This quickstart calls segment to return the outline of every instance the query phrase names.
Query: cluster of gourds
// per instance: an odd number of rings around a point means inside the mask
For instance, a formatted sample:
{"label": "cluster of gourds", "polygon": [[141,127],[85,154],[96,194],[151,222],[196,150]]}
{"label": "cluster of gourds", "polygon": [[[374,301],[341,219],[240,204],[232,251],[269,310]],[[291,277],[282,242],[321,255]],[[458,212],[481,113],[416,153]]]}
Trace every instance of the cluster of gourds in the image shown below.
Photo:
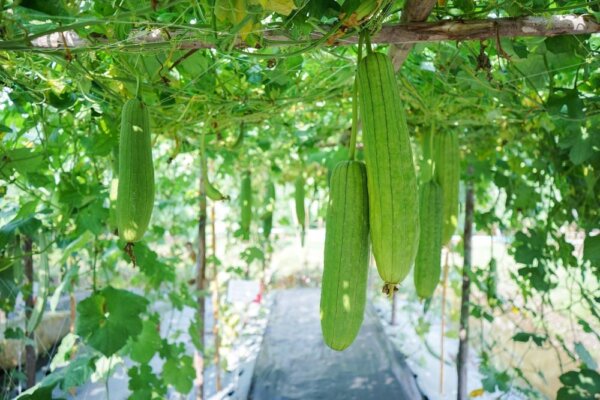
{"label": "cluster of gourds", "polygon": [[[252,215],[252,206],[253,191],[250,171],[245,171],[242,178],[239,201],[240,200],[239,206],[241,211],[240,228],[241,238],[246,241],[250,239]],[[263,213],[259,216],[262,223],[262,235],[265,240],[269,240],[273,225],[273,215],[275,210],[276,190],[273,181],[269,179],[266,183],[264,188]],[[301,172],[294,182],[294,201],[296,217],[301,231],[301,243],[304,244],[306,216],[306,210],[305,197],[306,195],[304,178]]]}
{"label": "cluster of gourds", "polygon": [[[362,323],[366,299],[367,274],[371,247],[379,274],[384,282],[383,292],[391,295],[398,284],[408,275],[413,264],[415,283],[418,295],[423,298],[431,297],[440,278],[441,245],[448,243],[456,227],[458,207],[459,159],[457,140],[454,133],[435,133],[433,156],[428,161],[432,172],[419,188],[405,115],[392,63],[388,55],[371,51],[368,45],[368,54],[359,61],[356,79],[355,104],[357,91],[363,128],[364,162],[352,159],[336,165],[331,178],[327,216],[321,300],[321,325],[325,343],[334,350],[344,350],[354,341]],[[357,122],[354,116],[353,127],[355,132]]]}
{"label": "cluster of gourds", "polygon": [[[422,298],[431,297],[440,279],[440,255],[442,246],[448,243],[457,225],[459,168],[458,138],[451,132],[428,135],[423,147],[424,160],[420,190],[415,169],[407,125],[393,66],[388,55],[371,51],[368,45],[369,53],[359,61],[355,85],[353,129],[350,160],[339,163],[332,171],[327,215],[321,302],[321,325],[325,341],[332,349],[343,350],[353,342],[362,323],[366,299],[367,273],[371,247],[386,294],[392,294],[414,265],[414,280],[417,293]],[[142,100],[135,98],[125,102],[122,113],[119,152],[119,175],[116,205],[116,219],[119,236],[129,245],[141,239],[149,224],[154,202],[154,179],[148,111]],[[241,238],[249,240],[252,213],[251,173],[247,171],[243,175],[241,189]],[[296,214],[304,237],[305,225],[305,185],[303,175],[299,175],[295,183]],[[272,182],[267,184],[263,222],[263,234],[267,239],[271,233],[275,192]],[[360,114],[363,124],[364,162],[354,159],[357,119],[357,92],[360,105]],[[216,200],[225,198],[207,179],[205,161],[203,169],[207,195]]]}

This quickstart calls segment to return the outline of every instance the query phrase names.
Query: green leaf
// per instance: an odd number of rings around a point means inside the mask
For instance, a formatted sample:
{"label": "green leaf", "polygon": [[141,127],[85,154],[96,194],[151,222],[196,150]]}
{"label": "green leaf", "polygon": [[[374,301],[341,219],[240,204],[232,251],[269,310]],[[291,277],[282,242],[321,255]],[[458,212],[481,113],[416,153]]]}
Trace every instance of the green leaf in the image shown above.
{"label": "green leaf", "polygon": [[144,364],[138,367],[136,366],[131,367],[128,371],[129,378],[128,388],[133,392],[129,398],[131,400],[165,399],[167,390],[162,380],[157,377],[153,372],[151,366]]}
{"label": "green leaf", "polygon": [[106,225],[106,221],[108,218],[108,209],[103,206],[103,198],[98,198],[98,199],[90,203],[79,211],[77,214],[77,223],[78,227],[82,233],[88,231],[92,232],[94,235],[98,236],[103,233]]}
{"label": "green leaf", "polygon": [[59,264],[65,263],[69,257],[71,257],[74,253],[78,252],[83,249],[89,244],[91,243],[94,238],[94,236],[91,232],[87,231],[79,235],[72,241],[62,250],[60,259]]}
{"label": "green leaf", "polygon": [[71,360],[71,356],[73,355],[73,351],[76,351],[76,345],[78,338],[75,334],[69,333],[62,339],[54,357],[53,358],[50,364],[50,369],[53,370],[68,365]]}
{"label": "green leaf", "polygon": [[96,362],[98,359],[98,355],[88,353],[79,356],[73,360],[63,358],[63,364],[66,363],[66,367],[55,370],[53,368],[53,374],[47,375],[41,383],[44,386],[54,386],[58,384],[62,390],[68,390],[80,386],[89,381],[96,368]]}
{"label": "green leaf", "polygon": [[545,39],[546,49],[551,52],[556,54],[569,53],[574,53],[580,46],[582,42],[582,38],[568,35],[561,36],[549,37]]}
{"label": "green leaf", "polygon": [[33,217],[29,217],[25,219],[14,219],[10,222],[0,228],[0,248],[6,246],[14,236],[16,233],[20,233],[26,236],[30,237],[34,236],[41,225],[41,222],[37,219]]}
{"label": "green leaf", "polygon": [[572,163],[576,165],[580,165],[586,161],[592,156],[594,152],[594,148],[589,137],[584,138],[579,135],[574,144],[571,148],[569,153],[569,157]]}
{"label": "green leaf", "polygon": [[162,375],[165,382],[166,383],[173,386],[179,393],[187,393],[192,389],[195,372],[192,362],[192,358],[189,356],[183,356],[180,358],[169,358],[165,363],[163,367]]}
{"label": "green leaf", "polygon": [[511,381],[511,377],[509,375],[506,371],[498,371],[493,367],[485,363],[481,364],[479,369],[483,376],[482,385],[486,392],[492,393],[496,391],[497,389],[503,392],[507,391],[510,387],[509,382]]}
{"label": "green leaf", "polygon": [[37,200],[32,200],[22,204],[15,218],[16,219],[26,219],[34,215],[35,215],[37,206],[40,202]]}
{"label": "green leaf", "polygon": [[475,6],[475,4],[473,0],[454,0],[454,5],[460,9],[465,13],[469,13],[474,10]]}
{"label": "green leaf", "polygon": [[[175,278],[175,273],[173,268],[159,259],[158,254],[146,246],[144,243],[139,242],[135,244],[133,249],[136,260],[136,265],[140,268],[141,272],[149,278],[152,286],[158,287],[165,282],[172,282]],[[124,256],[128,261],[128,256],[124,254]]]}
{"label": "green leaf", "polygon": [[194,319],[189,325],[188,329],[188,333],[190,337],[192,342],[196,349],[202,352],[203,351],[203,347],[201,342],[200,341],[200,335],[198,334],[201,330],[200,323],[195,317]]}
{"label": "green leaf", "polygon": [[43,157],[40,152],[27,148],[18,148],[4,153],[0,158],[0,174],[9,175],[14,171],[24,174],[28,172],[34,172],[39,169],[43,161]]}
{"label": "green leaf", "polygon": [[583,259],[589,261],[595,265],[600,265],[600,235],[592,236],[587,235],[584,241]]}
{"label": "green leaf", "polygon": [[584,110],[585,106],[579,95],[579,91],[575,89],[570,89],[556,88],[550,95],[546,103],[546,107],[549,113],[555,116],[567,116],[573,119],[584,119],[586,115]]}
{"label": "green leaf", "polygon": [[247,248],[246,248],[240,255],[243,260],[247,263],[249,264],[253,262],[254,261],[260,261],[264,259],[264,255],[263,251],[259,248],[255,246],[251,246]]}
{"label": "green leaf", "polygon": [[118,351],[126,344],[128,339],[137,336],[142,330],[142,322],[139,315],[146,310],[148,303],[147,299],[125,290],[117,289],[109,286],[79,303],[77,307],[78,315],[76,326],[77,334],[81,336],[85,342],[105,355],[110,356]]}
{"label": "green leaf", "polygon": [[47,103],[59,110],[64,110],[69,108],[73,106],[77,100],[77,96],[72,93],[64,93],[57,95],[52,91],[48,94]]}
{"label": "green leaf", "polygon": [[159,350],[162,344],[161,338],[158,329],[159,329],[158,324],[150,320],[145,320],[143,323],[143,327],[141,332],[133,342],[131,349],[131,359],[142,364],[148,363]]}
{"label": "green leaf", "polygon": [[560,376],[560,380],[564,386],[558,390],[556,400],[583,400],[594,399],[595,394],[600,393],[600,374],[593,370],[589,369],[583,369],[579,371],[570,371]]}
{"label": "green leaf", "polygon": [[25,339],[25,334],[23,330],[19,327],[8,327],[4,332],[4,338],[7,339]]}
{"label": "green leaf", "polygon": [[545,341],[547,340],[547,336],[543,335],[539,335],[532,333],[521,332],[514,334],[512,338],[514,341],[521,342],[527,342],[531,339],[538,346],[542,346]]}
{"label": "green leaf", "polygon": [[20,6],[43,13],[50,15],[56,16],[63,15],[68,15],[67,11],[64,7],[62,1],[33,0],[22,0],[19,4]]}
{"label": "green leaf", "polygon": [[59,400],[61,399],[53,398],[52,393],[55,386],[43,386],[39,384],[28,390],[20,396],[14,400]]}
{"label": "green leaf", "polygon": [[585,347],[581,342],[575,342],[575,344],[574,348],[581,361],[585,364],[587,368],[595,370],[599,367],[594,359]]}

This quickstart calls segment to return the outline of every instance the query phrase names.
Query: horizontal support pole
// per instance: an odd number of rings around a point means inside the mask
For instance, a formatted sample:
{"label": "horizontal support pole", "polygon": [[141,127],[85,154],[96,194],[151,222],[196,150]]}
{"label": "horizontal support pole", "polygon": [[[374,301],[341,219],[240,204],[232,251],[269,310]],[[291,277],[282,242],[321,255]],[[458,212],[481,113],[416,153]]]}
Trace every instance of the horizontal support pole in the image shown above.
{"label": "horizontal support pole", "polygon": [[[563,35],[576,35],[600,33],[600,24],[590,15],[572,15],[540,16],[471,20],[452,20],[433,22],[414,22],[392,25],[385,25],[372,39],[372,43],[387,44],[397,44],[427,42],[477,40],[492,38],[537,36],[548,37]],[[80,37],[73,29],[35,37],[31,40],[0,42],[0,51],[21,51],[48,52],[65,50],[82,51],[94,51],[109,48],[117,51],[122,50],[142,49],[147,46],[153,48],[167,48],[192,49],[215,48],[214,43],[200,38],[184,30],[171,31],[157,30],[134,31],[126,41],[113,42],[103,38],[97,38],[93,41]],[[283,46],[290,45],[290,39],[280,32],[265,32],[264,36],[268,46]],[[341,46],[355,44],[358,39],[356,34],[325,43],[324,46]],[[252,47],[240,42],[235,48]],[[312,40],[323,37],[314,33]]]}

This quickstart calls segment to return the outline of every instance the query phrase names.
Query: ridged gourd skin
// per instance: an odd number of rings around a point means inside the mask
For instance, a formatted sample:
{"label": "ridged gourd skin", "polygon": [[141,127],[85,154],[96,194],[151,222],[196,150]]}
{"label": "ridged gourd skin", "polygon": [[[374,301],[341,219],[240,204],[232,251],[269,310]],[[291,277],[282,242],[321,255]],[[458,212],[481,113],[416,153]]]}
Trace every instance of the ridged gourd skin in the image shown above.
{"label": "ridged gourd skin", "polygon": [[368,181],[371,237],[374,255],[379,273],[388,286],[397,284],[407,276],[415,259],[419,236],[418,197],[418,186],[407,124],[391,60],[387,55],[380,53],[370,53],[360,61],[358,69],[358,77],[360,108],[363,125],[363,138]]}
{"label": "ridged gourd skin", "polygon": [[146,105],[138,99],[130,99],[123,105],[119,149],[119,177],[117,193],[116,210],[117,225],[120,238],[129,243],[137,242],[142,238],[149,224],[153,208],[155,191],[154,174],[148,111]]}
{"label": "ridged gourd skin", "polygon": [[422,184],[419,201],[420,235],[419,245],[415,262],[414,271],[414,281],[417,294],[421,298],[428,298],[432,296],[440,280],[441,268],[441,261],[443,210],[443,199],[442,190],[439,184],[433,180],[431,180]]}
{"label": "ridged gourd skin", "polygon": [[304,178],[301,173],[295,180],[295,192],[294,196],[295,200],[295,209],[298,222],[304,232],[305,226],[305,222],[306,217],[305,210],[305,182]]}
{"label": "ridged gourd skin", "polygon": [[270,180],[266,185],[264,206],[265,210],[262,218],[263,228],[263,236],[265,239],[269,239],[271,233],[273,220],[273,216],[275,204],[276,194],[274,183]]}
{"label": "ridged gourd skin", "polygon": [[243,176],[241,184],[240,200],[241,214],[241,222],[240,222],[243,240],[249,240],[250,234],[250,228],[252,216],[252,191],[251,174],[249,171],[245,171]]}
{"label": "ridged gourd skin", "polygon": [[367,275],[369,260],[369,208],[367,188],[367,175],[364,163],[356,161],[342,161],[334,168],[331,179],[329,200],[326,218],[326,229],[324,259],[320,306],[321,326],[325,343],[332,349],[340,351],[351,345],[359,332],[363,319],[366,300]]}
{"label": "ridged gourd skin", "polygon": [[446,132],[434,134],[434,155],[435,171],[434,176],[436,180],[441,186],[443,194],[443,216],[444,220],[442,234],[442,246],[449,243],[456,229],[458,221],[459,188],[460,172],[460,155],[457,135],[453,132]]}

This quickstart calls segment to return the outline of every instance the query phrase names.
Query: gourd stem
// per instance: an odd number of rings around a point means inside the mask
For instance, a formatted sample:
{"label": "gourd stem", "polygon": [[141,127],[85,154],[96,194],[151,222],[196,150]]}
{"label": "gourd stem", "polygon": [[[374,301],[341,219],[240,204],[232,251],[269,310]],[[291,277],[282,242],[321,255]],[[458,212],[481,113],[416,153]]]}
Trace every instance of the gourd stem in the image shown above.
{"label": "gourd stem", "polygon": [[373,52],[372,46],[370,38],[370,34],[367,32],[366,31],[365,38],[365,42],[367,49],[367,53],[370,54]]}
{"label": "gourd stem", "polygon": [[357,97],[358,91],[357,77],[356,76],[353,84],[352,107],[352,122],[351,135],[349,147],[349,160],[355,160],[356,146],[357,136],[357,132],[358,116],[357,118],[358,110],[358,101]]}
{"label": "gourd stem", "polygon": [[362,42],[363,36],[362,32],[359,36],[358,50],[357,55],[357,73],[356,73],[353,87],[352,102],[352,122],[351,135],[349,147],[349,160],[355,160],[356,148],[358,125],[358,85],[357,81],[358,67],[362,57]]}
{"label": "gourd stem", "polygon": [[136,92],[135,94],[136,98],[141,99],[141,84],[139,76],[137,76],[136,79]]}
{"label": "gourd stem", "polygon": [[429,137],[429,144],[428,142],[429,148],[430,159],[429,161],[430,169],[430,173],[431,179],[433,179],[435,172],[435,164],[434,159],[435,161],[434,152],[434,148],[433,144],[434,140],[433,138],[435,133],[435,119],[432,123],[430,132]]}

